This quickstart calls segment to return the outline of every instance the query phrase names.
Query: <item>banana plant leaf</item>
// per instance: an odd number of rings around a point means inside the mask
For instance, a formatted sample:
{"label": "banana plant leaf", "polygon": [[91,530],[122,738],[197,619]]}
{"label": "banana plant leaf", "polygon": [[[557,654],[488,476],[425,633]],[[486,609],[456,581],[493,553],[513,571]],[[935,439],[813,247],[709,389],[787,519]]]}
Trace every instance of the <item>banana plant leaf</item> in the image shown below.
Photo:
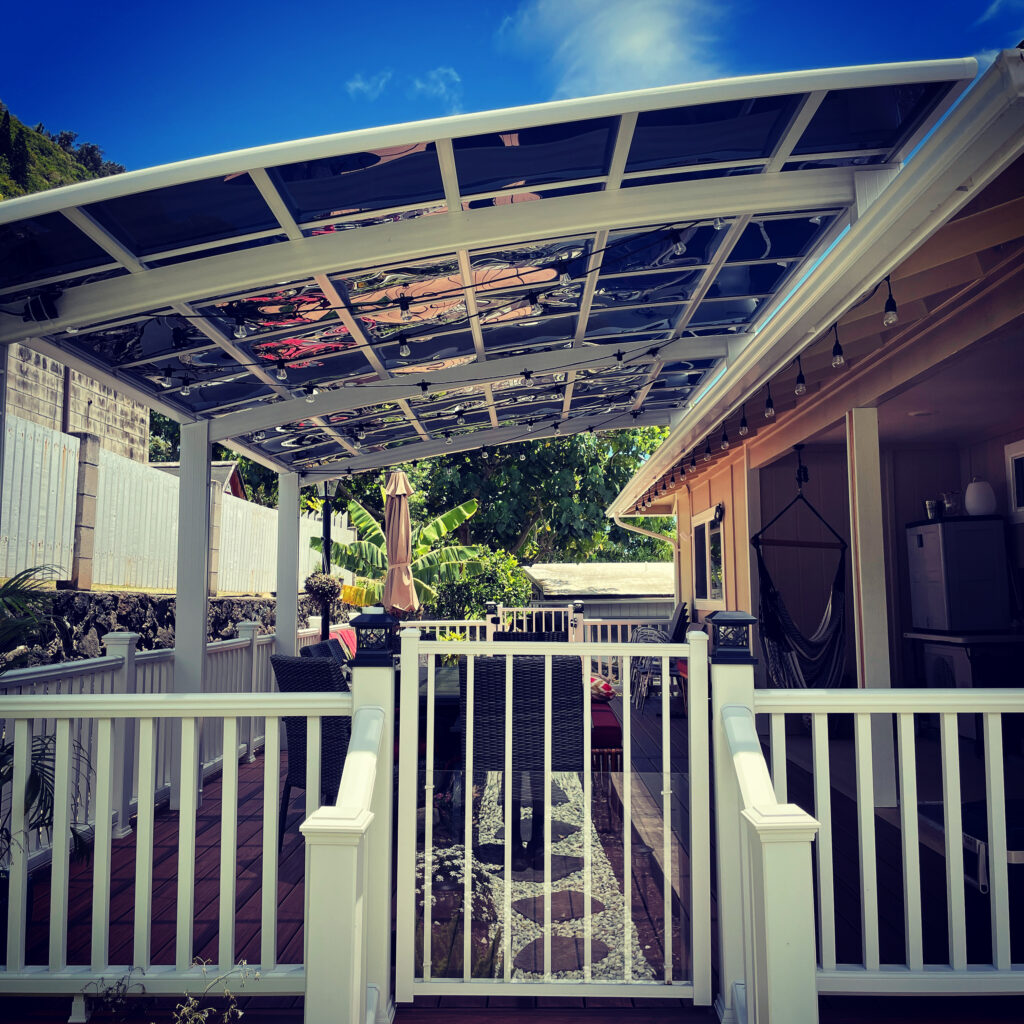
{"label": "banana plant leaf", "polygon": [[423,550],[427,550],[475,514],[478,509],[478,502],[476,498],[470,500],[444,513],[421,528],[414,535],[412,541],[414,557]]}
{"label": "banana plant leaf", "polygon": [[383,549],[386,544],[386,540],[383,528],[377,520],[357,501],[351,500],[348,504],[348,511],[350,522],[356,529],[361,540]]}

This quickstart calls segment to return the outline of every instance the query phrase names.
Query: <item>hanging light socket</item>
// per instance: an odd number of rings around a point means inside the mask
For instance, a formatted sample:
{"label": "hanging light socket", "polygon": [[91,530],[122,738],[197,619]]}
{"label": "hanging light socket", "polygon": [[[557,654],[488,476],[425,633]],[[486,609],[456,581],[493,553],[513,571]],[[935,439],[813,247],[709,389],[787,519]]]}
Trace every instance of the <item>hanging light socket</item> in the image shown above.
{"label": "hanging light socket", "polygon": [[741,437],[746,437],[749,433],[749,427],[745,411],[745,403],[742,407],[741,419],[738,432]]}
{"label": "hanging light socket", "polygon": [[884,327],[890,327],[898,324],[898,308],[892,290],[890,275],[886,275],[885,281],[888,289],[888,297],[884,306],[883,323]]}
{"label": "hanging light socket", "polygon": [[833,331],[835,340],[832,351],[832,357],[831,364],[833,368],[840,368],[844,366],[846,362],[843,350],[839,340],[838,333],[837,324],[833,324]]}
{"label": "hanging light socket", "polygon": [[705,449],[702,457],[704,462],[707,463],[711,461],[712,457],[712,452],[710,438],[710,434],[706,439]]}
{"label": "hanging light socket", "polygon": [[766,384],[766,397],[764,407],[764,415],[765,419],[770,420],[775,417],[775,408],[770,389],[770,382]]}
{"label": "hanging light socket", "polygon": [[802,363],[801,356],[797,355],[796,360],[798,368],[798,373],[794,389],[794,394],[799,397],[805,394],[807,390],[806,381],[802,368]]}
{"label": "hanging light socket", "polygon": [[726,426],[723,422],[723,428],[720,443],[720,449],[723,451],[729,450],[730,443],[727,432]]}
{"label": "hanging light socket", "polygon": [[278,381],[286,381],[288,376],[286,366],[283,360],[278,359],[276,363],[276,367],[275,376]]}

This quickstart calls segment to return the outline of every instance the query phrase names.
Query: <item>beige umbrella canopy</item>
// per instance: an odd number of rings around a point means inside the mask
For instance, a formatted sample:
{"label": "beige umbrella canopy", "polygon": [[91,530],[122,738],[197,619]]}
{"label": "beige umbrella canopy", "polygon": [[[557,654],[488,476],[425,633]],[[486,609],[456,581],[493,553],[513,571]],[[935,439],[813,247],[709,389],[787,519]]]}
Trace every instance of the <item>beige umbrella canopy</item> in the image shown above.
{"label": "beige umbrella canopy", "polygon": [[383,589],[382,604],[387,611],[415,612],[419,607],[411,567],[411,532],[408,497],[413,491],[405,472],[395,471],[389,475],[385,490],[385,534],[388,568]]}

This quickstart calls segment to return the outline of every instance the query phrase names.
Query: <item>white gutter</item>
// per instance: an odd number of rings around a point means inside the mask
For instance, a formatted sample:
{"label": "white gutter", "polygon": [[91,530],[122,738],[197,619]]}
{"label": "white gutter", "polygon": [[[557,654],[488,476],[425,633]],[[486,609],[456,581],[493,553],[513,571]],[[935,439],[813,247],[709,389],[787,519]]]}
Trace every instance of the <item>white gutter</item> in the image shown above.
{"label": "white gutter", "polygon": [[623,521],[618,515],[613,515],[613,520],[616,524],[625,530],[639,534],[659,540],[669,544],[674,547],[676,543],[676,538],[669,537]]}
{"label": "white gutter", "polygon": [[704,400],[699,409],[687,410],[664,443],[615,499],[605,514],[613,518],[629,510],[640,494],[659,480],[675,461],[828,328],[865,292],[914,251],[1024,150],[1024,58],[1019,50],[1004,50],[923,146],[907,170],[902,170],[861,215],[800,289],[761,332],[738,351],[719,382],[717,401]]}

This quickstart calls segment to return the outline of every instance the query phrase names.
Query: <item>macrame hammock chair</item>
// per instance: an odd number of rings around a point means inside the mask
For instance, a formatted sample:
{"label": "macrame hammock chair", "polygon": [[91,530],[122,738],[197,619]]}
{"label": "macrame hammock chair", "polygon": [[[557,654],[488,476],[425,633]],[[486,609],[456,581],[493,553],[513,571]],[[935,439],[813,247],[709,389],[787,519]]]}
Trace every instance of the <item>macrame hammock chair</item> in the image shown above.
{"label": "macrame hammock chair", "polygon": [[[796,477],[798,493],[773,519],[750,539],[756,553],[759,573],[759,621],[761,642],[770,685],[782,688],[833,688],[839,685],[844,671],[845,655],[845,580],[847,543],[826,521],[803,494],[802,486],[810,478],[807,469],[803,464],[800,451],[803,446],[795,446],[798,464]],[[821,620],[813,635],[807,638],[796,625],[770,575],[763,556],[763,546],[828,548],[840,551],[838,563]],[[805,506],[836,540],[832,541],[770,540],[763,535],[798,504]]]}

